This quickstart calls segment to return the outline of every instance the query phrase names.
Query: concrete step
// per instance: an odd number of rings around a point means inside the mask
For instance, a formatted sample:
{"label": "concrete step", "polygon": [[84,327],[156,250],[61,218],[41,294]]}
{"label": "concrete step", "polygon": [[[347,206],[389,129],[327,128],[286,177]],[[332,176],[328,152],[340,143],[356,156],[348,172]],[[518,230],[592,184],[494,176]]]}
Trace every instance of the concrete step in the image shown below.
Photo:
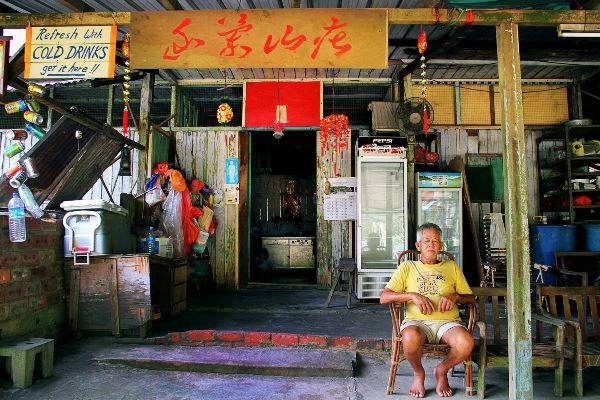
{"label": "concrete step", "polygon": [[356,352],[340,350],[324,350],[268,347],[264,348],[216,347],[144,346],[139,346],[121,351],[115,351],[96,357],[95,361],[106,363],[119,364],[154,370],[170,370],[207,373],[272,375],[279,376],[326,377],[352,377],[356,363]]}

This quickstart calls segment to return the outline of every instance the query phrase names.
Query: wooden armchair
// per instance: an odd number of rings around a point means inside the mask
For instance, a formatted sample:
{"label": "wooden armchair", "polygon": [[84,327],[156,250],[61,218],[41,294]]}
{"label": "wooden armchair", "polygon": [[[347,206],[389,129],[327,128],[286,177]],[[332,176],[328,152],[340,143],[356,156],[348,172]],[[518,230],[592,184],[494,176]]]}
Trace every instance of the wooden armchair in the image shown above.
{"label": "wooden armchair", "polygon": [[[507,288],[483,288],[471,288],[477,299],[479,314],[479,318],[476,324],[479,331],[479,343],[474,353],[474,359],[478,365],[478,382],[477,393],[482,400],[485,395],[485,375],[486,369],[495,367],[508,368],[509,364],[508,357],[508,344],[507,333],[508,325],[501,322],[507,319],[500,317],[500,309],[506,304]],[[539,324],[546,323],[554,327],[554,343],[543,343],[539,341],[532,344],[532,367],[555,368],[555,379],[554,394],[561,397],[563,393],[563,371],[564,324],[561,320],[533,312],[531,318]],[[491,329],[488,329],[488,319],[491,315]]]}
{"label": "wooden armchair", "polygon": [[[548,305],[550,314],[563,320],[566,325],[566,332],[565,357],[575,361],[575,394],[583,397],[583,369],[589,367],[600,366],[600,325],[598,314],[597,296],[600,295],[600,288],[592,286],[582,287],[549,287],[539,286],[537,290],[539,313],[547,313],[541,308],[542,300]],[[572,301],[576,306],[576,312],[572,313],[571,306]],[[588,331],[588,320],[591,324],[592,331]],[[562,309],[558,305],[562,303]],[[538,326],[538,332],[542,331]]]}
{"label": "wooden armchair", "polygon": [[[400,327],[405,314],[405,303],[390,303],[389,307],[392,319],[392,340],[391,363],[390,371],[387,388],[387,394],[389,395],[393,393],[398,364],[405,359],[402,353],[402,339]],[[450,348],[447,344],[425,344],[423,355],[440,356],[442,357],[446,355]],[[472,364],[470,358],[464,362],[465,366],[465,385],[467,395],[473,395],[474,393],[472,374]],[[400,254],[398,258],[398,264],[404,261],[414,261],[418,259],[419,252],[414,250],[407,250]],[[472,334],[477,312],[474,304],[469,305],[465,305],[469,311],[469,319],[467,327],[468,331]],[[454,260],[452,254],[445,252],[440,252],[439,259]]]}

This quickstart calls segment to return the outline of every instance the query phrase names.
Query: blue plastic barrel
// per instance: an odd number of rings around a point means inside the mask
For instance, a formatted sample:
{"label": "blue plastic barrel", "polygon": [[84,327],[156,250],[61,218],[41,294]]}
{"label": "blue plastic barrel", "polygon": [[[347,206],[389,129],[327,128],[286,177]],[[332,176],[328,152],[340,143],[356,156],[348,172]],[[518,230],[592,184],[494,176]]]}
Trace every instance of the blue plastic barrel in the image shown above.
{"label": "blue plastic barrel", "polygon": [[[576,245],[576,226],[568,225],[530,225],[530,237],[531,257],[532,263],[537,263],[552,266],[554,266],[555,261],[554,252],[566,252],[575,251]],[[544,273],[544,282],[550,284],[556,284],[555,273]]]}
{"label": "blue plastic barrel", "polygon": [[596,252],[600,251],[600,224],[591,224],[589,225],[585,225],[583,226],[585,233],[585,250],[588,251],[596,251]]}

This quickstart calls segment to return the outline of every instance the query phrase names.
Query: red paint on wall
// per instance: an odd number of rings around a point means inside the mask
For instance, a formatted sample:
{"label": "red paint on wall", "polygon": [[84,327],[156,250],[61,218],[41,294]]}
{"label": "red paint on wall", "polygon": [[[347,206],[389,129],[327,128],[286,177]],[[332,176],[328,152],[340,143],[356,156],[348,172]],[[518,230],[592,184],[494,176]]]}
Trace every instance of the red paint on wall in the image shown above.
{"label": "red paint on wall", "polygon": [[269,81],[265,82],[247,82],[245,88],[245,118],[244,127],[272,127],[275,123],[275,113],[277,104],[286,105],[288,122],[284,127],[303,126],[318,126],[322,115],[321,93],[322,89],[321,82],[315,81],[308,82]]}

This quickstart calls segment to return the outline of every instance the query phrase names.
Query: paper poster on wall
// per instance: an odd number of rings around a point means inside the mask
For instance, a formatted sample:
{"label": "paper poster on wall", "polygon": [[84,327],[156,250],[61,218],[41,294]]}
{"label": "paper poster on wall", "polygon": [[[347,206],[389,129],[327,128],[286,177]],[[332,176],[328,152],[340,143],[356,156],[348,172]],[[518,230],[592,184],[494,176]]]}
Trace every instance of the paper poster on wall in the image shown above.
{"label": "paper poster on wall", "polygon": [[357,212],[356,201],[356,177],[340,177],[338,178],[330,178],[326,179],[325,187],[329,187],[329,193],[325,194],[323,207],[325,220],[355,220]]}
{"label": "paper poster on wall", "polygon": [[236,185],[239,183],[239,179],[238,172],[239,162],[238,158],[226,158],[226,184],[231,185]]}

